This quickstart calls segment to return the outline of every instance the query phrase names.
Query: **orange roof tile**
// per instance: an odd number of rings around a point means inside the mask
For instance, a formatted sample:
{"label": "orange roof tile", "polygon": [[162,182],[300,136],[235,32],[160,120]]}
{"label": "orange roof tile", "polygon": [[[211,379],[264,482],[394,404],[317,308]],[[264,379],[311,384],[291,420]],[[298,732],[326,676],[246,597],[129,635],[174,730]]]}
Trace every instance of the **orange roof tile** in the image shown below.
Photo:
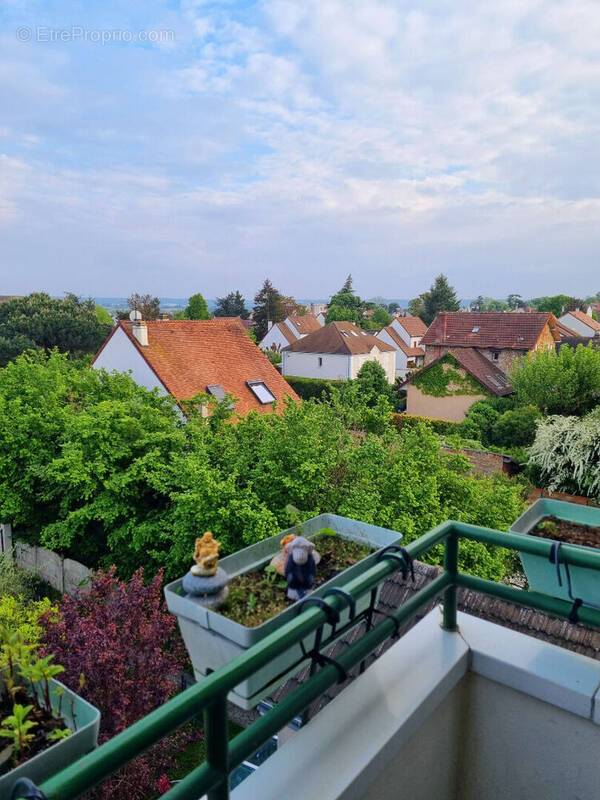
{"label": "orange roof tile", "polygon": [[329,354],[361,354],[368,353],[376,346],[381,352],[394,351],[393,347],[347,321],[336,321],[324,326],[282,349],[288,352],[322,353]]}
{"label": "orange roof tile", "polygon": [[390,325],[383,329],[398,346],[407,357],[415,357],[424,356],[425,352],[423,348],[419,347],[412,348],[405,342],[394,328]]}
{"label": "orange roof tile", "polygon": [[320,329],[322,327],[316,318],[311,313],[303,316],[289,316],[288,318],[298,331],[301,334],[305,335]]}
{"label": "orange roof tile", "polygon": [[[272,410],[271,404],[262,405],[247,385],[247,381],[262,380],[279,402],[288,395],[295,400],[299,399],[294,391],[247,334],[240,320],[236,318],[216,318],[202,321],[165,320],[145,322],[148,330],[148,347],[142,347],[132,333],[132,323],[127,321],[119,322],[93,361],[102,351],[115,331],[120,327],[166,388],[178,402],[189,399],[199,393],[207,391],[207,386],[217,384],[238,399],[235,409],[238,414],[244,414],[254,409],[267,414]],[[283,409],[279,404],[278,413]]]}
{"label": "orange roof tile", "polygon": [[396,318],[396,322],[402,326],[410,336],[416,337],[418,336],[422,336],[427,332],[427,327],[420,317],[407,316],[405,317],[400,317]]}

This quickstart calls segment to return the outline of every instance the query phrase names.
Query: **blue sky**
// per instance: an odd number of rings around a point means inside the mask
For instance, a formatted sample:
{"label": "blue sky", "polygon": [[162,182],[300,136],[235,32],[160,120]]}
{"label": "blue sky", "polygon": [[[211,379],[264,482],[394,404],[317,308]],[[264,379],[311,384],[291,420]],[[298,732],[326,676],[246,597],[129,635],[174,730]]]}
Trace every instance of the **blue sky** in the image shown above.
{"label": "blue sky", "polygon": [[249,297],[267,275],[285,293],[323,298],[336,290],[350,271],[360,294],[411,297],[427,288],[437,273],[445,271],[461,296],[570,293],[578,295],[600,291],[600,17],[597,0],[443,0],[355,2],[348,0],[237,2],[30,2],[3,0],[1,42],[0,203],[1,295],[45,289],[54,294],[126,295],[133,290],[180,297],[199,290],[210,298],[239,288]]}

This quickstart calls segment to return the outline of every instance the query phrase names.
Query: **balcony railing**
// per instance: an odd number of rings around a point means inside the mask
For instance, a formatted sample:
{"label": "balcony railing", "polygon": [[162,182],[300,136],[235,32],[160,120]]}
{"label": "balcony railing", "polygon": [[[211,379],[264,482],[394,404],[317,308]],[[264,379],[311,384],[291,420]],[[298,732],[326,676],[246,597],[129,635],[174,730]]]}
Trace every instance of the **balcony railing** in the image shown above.
{"label": "balcony railing", "polygon": [[[560,617],[600,627],[600,610],[472,576],[458,571],[458,555],[461,538],[549,558],[553,542],[535,537],[510,534],[466,524],[448,521],[405,547],[409,559],[417,559],[442,542],[446,545],[443,571],[399,608],[369,630],[339,655],[336,662],[327,662],[286,698],[229,742],[227,734],[227,695],[237,685],[291,646],[323,628],[331,614],[317,605],[309,605],[294,619],[220,669],[172,699],[127,729],[38,787],[46,800],[74,800],[203,711],[207,759],[164,795],[166,800],[195,800],[205,794],[212,800],[229,798],[229,773],[341,678],[340,671],[347,672],[360,663],[378,646],[397,632],[398,626],[409,622],[419,610],[438,595],[443,593],[443,627],[449,631],[456,630],[458,587],[464,587]],[[383,582],[394,572],[407,566],[401,553],[394,553],[343,586],[344,592],[354,600]],[[600,553],[565,544],[559,550],[560,563],[600,570]],[[323,601],[334,613],[343,610],[350,598],[333,593]]]}

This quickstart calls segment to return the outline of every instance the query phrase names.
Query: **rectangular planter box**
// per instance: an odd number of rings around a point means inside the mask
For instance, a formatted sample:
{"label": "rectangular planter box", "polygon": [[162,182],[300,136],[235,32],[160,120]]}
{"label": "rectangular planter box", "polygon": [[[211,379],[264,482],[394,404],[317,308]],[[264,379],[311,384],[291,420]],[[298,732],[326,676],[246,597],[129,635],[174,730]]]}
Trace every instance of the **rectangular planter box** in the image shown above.
{"label": "rectangular planter box", "polygon": [[[528,535],[543,518],[550,516],[576,523],[600,527],[600,509],[546,498],[542,498],[533,503],[531,507],[520,516],[510,529],[511,533]],[[556,568],[547,558],[524,553],[520,553],[520,558],[530,586],[531,590],[569,601],[564,564],[561,566],[562,588],[558,584]],[[589,568],[570,566],[569,570],[571,578],[573,596],[582,598],[583,602],[589,601],[596,604],[600,604],[600,573]],[[595,551],[597,548],[581,547],[586,550]]]}
{"label": "rectangular planter box", "polygon": [[[194,668],[196,678],[200,680],[211,670],[216,670],[293,618],[297,612],[297,603],[256,627],[246,627],[204,607],[197,598],[184,595],[181,589],[182,578],[165,586],[165,595],[168,609],[178,617],[180,629]],[[321,596],[328,588],[345,583],[372,565],[377,555],[377,550],[400,541],[402,535],[393,531],[331,514],[322,514],[303,523],[301,532],[298,525],[237,552],[221,560],[220,565],[231,578],[243,573],[263,568],[280,549],[280,540],[289,533],[299,533],[310,538],[326,527],[332,528],[339,536],[378,548],[363,560],[347,569],[315,590],[313,595]],[[298,668],[293,666],[302,656],[299,643],[283,653],[254,675],[237,686],[228,699],[244,709],[252,708]],[[368,607],[370,597],[367,593],[357,601],[357,613]],[[344,610],[339,624],[348,622],[349,612]],[[312,633],[304,642],[309,649],[314,638]],[[328,636],[331,629],[326,624],[323,636]]]}
{"label": "rectangular planter box", "polygon": [[[58,708],[59,700],[56,691],[58,687],[65,692],[62,698],[61,713],[68,727],[73,731],[70,736],[55,743],[50,747],[4,775],[0,776],[0,798],[9,798],[14,782],[19,778],[27,777],[38,786],[45,781],[65,768],[97,746],[100,717],[100,711],[58,681],[50,680],[51,701],[53,708]],[[38,687],[38,696],[42,690]],[[77,727],[76,731],[73,719],[73,716]]]}

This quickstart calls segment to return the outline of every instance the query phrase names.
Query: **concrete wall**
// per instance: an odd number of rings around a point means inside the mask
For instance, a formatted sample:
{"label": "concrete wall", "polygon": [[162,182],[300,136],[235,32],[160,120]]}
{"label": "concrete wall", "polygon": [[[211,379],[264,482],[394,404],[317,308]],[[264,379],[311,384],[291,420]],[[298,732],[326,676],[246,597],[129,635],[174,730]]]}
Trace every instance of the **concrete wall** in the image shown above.
{"label": "concrete wall", "polygon": [[167,394],[168,392],[125,333],[122,328],[118,328],[113,335],[93,365],[95,369],[103,368],[109,371],[127,372],[131,371],[133,380],[138,384],[149,389],[158,388],[161,394]]}
{"label": "concrete wall", "polygon": [[80,584],[88,579],[92,571],[78,562],[68,558],[64,558],[51,550],[29,545],[20,541],[16,541],[14,549],[14,558],[18,567],[34,571],[46,582],[61,593],[72,594],[79,588]]}
{"label": "concrete wall", "polygon": [[[291,352],[283,351],[282,356],[282,376],[288,375],[299,377],[318,378],[334,380],[345,380],[351,378],[350,356],[343,355]],[[322,358],[322,367],[318,362],[318,358]]]}
{"label": "concrete wall", "polygon": [[452,395],[444,397],[438,397],[424,394],[414,384],[410,383],[407,386],[407,398],[406,413],[458,422],[464,419],[469,408],[477,401],[485,399],[486,395]]}
{"label": "concrete wall", "polygon": [[370,361],[378,361],[385,371],[388,383],[394,383],[395,379],[396,351],[388,351],[382,352],[375,348],[372,352],[367,354],[353,355],[351,358],[351,378],[356,378],[361,367],[366,363]]}

